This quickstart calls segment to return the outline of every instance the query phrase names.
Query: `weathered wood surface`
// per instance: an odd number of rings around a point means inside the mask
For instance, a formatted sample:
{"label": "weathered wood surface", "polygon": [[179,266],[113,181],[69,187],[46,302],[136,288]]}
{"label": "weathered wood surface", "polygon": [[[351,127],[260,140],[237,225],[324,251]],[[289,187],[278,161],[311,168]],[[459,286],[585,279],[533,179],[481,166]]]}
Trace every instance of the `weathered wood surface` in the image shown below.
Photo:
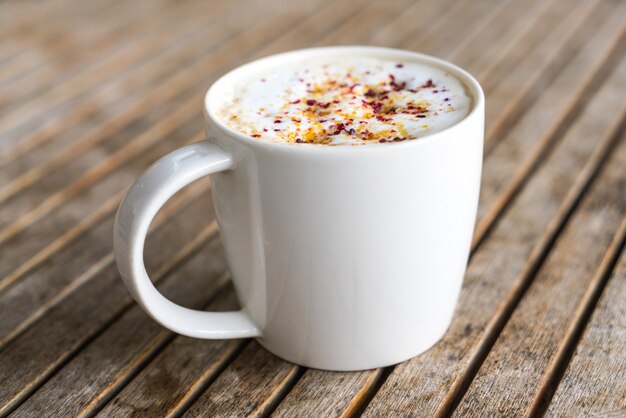
{"label": "weathered wood surface", "polygon": [[[269,416],[434,416],[513,416],[545,413],[554,416],[612,415],[626,411],[626,322],[624,285],[626,225],[626,98],[626,4],[616,0],[476,0],[471,2],[394,0],[385,2],[315,0],[304,2],[246,0],[120,1],[0,2],[0,386],[0,415],[29,416]],[[111,250],[111,228],[116,207],[131,181],[159,156],[202,137],[201,99],[205,89],[224,71],[253,58],[295,48],[336,44],[369,44],[398,47],[438,55],[464,66],[482,82],[488,102],[484,172],[478,220],[469,266],[453,324],[443,340],[425,354],[395,367],[352,373],[330,373],[298,367],[274,357],[252,341],[203,341],[177,336],[161,328],[133,303],[116,271]],[[146,249],[146,263],[163,293],[186,306],[228,310],[236,305],[211,208],[209,181],[203,180],[181,192],[165,207],[154,224]]]}
{"label": "weathered wood surface", "polygon": [[549,415],[571,416],[582,410],[588,412],[590,416],[614,413],[626,409],[626,354],[623,349],[626,344],[626,283],[626,253],[622,252],[621,259],[611,275],[598,304],[581,340],[577,346],[563,378],[559,384],[548,410]]}

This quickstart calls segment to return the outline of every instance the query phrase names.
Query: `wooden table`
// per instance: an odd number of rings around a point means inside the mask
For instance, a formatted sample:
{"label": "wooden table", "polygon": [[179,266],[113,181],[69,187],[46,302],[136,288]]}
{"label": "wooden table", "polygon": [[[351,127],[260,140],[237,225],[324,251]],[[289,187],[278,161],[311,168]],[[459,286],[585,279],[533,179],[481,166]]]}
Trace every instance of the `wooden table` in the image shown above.
{"label": "wooden table", "polygon": [[[333,1],[194,0],[80,1],[2,1],[0,12],[0,413],[27,416],[269,416],[352,416],[363,412],[368,416],[516,416],[546,413],[551,416],[626,416],[626,53],[626,2],[613,0]],[[169,151],[202,138],[203,122],[201,100],[206,88],[222,73],[250,59],[280,51],[328,44],[368,44],[398,47],[438,55],[465,67],[483,83],[488,103],[483,184],[477,227],[467,274],[453,324],[441,342],[421,356],[393,367],[353,373],[333,373],[307,369],[276,359],[252,341],[205,341],[176,336],[157,325],[132,301],[117,273],[112,253],[112,219],[126,187],[151,163]],[[195,308],[230,309],[236,305],[215,223],[201,222],[212,209],[207,179],[187,188],[166,206],[155,222],[146,250],[146,262],[161,291],[179,303]]]}

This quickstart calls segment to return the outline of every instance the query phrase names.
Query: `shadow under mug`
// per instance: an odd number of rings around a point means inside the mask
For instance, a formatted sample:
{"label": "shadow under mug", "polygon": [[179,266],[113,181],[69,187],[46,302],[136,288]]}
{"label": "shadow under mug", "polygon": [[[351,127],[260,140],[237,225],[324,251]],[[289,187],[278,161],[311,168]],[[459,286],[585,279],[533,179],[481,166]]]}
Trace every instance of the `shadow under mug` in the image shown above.
{"label": "shadow under mug", "polygon": [[[114,229],[114,248],[119,271],[131,294],[149,315],[164,326],[182,335],[212,339],[256,337],[261,345],[283,359],[309,367],[332,370],[358,370],[392,365],[422,353],[442,337],[451,321],[467,263],[479,196],[484,128],[484,97],[478,82],[462,69],[439,59],[407,51],[373,47],[329,47],[295,51],[264,58],[235,69],[215,82],[205,97],[205,112],[209,139],[176,150],[151,166],[132,186],[117,212]],[[215,115],[227,88],[248,75],[307,59],[340,57],[354,55],[431,65],[452,74],[464,84],[473,102],[471,112],[460,122],[444,130],[416,140],[356,147],[276,143],[256,140],[227,128]],[[204,312],[181,307],[162,296],[150,281],[143,262],[144,243],[150,223],[162,205],[179,190],[200,177],[211,175],[215,209],[228,264],[242,310],[233,312]]]}

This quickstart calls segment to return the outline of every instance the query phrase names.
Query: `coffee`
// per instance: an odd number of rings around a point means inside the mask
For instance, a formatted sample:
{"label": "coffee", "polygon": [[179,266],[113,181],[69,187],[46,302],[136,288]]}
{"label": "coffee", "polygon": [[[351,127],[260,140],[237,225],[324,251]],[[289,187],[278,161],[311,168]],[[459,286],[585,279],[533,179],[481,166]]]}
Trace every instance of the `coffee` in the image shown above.
{"label": "coffee", "polygon": [[416,139],[445,129],[461,121],[470,111],[472,100],[461,82],[454,76],[436,67],[416,62],[402,62],[358,56],[344,56],[338,59],[314,60],[300,62],[254,75],[235,84],[227,94],[217,115],[229,128],[259,140],[298,144],[355,145],[395,142]]}

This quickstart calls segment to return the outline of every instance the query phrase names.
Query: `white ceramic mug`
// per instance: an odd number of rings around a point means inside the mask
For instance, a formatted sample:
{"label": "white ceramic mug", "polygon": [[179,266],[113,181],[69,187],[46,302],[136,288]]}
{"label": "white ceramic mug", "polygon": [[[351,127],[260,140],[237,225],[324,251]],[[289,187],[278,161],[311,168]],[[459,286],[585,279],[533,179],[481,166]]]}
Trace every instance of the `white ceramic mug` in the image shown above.
{"label": "white ceramic mug", "polygon": [[[412,52],[372,47],[331,47],[296,51],[268,57],[238,68],[222,77],[209,89],[205,100],[208,140],[179,149],[159,160],[136,181],[119,208],[114,229],[114,242],[117,265],[130,292],[147,313],[164,326],[183,335],[211,339],[254,337],[269,351],[289,361],[314,368],[337,370],[369,369],[398,363],[425,351],[441,338],[451,321],[465,271],[477,209],[481,171],[484,124],[484,96],[478,83],[468,73],[445,61]],[[231,130],[215,116],[225,89],[248,74],[315,56],[336,57],[353,53],[401,61],[417,61],[443,69],[462,80],[473,100],[472,110],[461,122],[442,131],[417,140],[355,147],[289,144],[260,141]],[[143,261],[143,248],[149,224],[161,206],[177,191],[200,177],[211,175],[215,208],[230,271],[242,310],[234,312],[201,312],[176,305],[160,294],[149,280]]]}

